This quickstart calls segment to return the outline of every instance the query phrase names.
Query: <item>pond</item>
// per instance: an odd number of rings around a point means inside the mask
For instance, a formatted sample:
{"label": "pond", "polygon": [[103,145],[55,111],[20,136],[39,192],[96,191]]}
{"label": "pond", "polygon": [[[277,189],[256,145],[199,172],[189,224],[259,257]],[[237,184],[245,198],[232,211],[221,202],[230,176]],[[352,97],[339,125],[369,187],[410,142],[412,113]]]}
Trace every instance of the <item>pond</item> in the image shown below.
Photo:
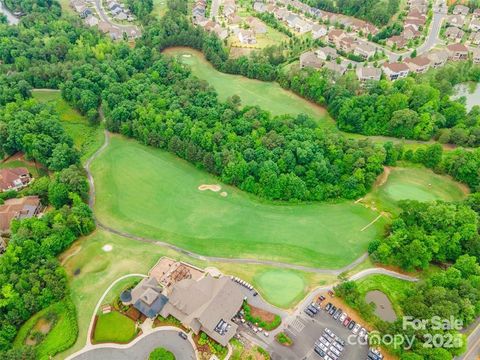
{"label": "pond", "polygon": [[395,321],[397,317],[395,312],[389,299],[382,291],[374,290],[367,293],[365,297],[367,303],[375,303],[375,314],[381,319],[385,321],[391,322]]}
{"label": "pond", "polygon": [[7,17],[8,24],[13,25],[17,25],[19,22],[19,18],[14,15],[8,10],[3,2],[0,2],[0,12]]}
{"label": "pond", "polygon": [[480,88],[476,83],[471,82],[459,84],[454,87],[454,91],[455,95],[452,96],[452,99],[457,99],[461,97],[466,97],[466,107],[469,112],[474,105],[480,105]]}

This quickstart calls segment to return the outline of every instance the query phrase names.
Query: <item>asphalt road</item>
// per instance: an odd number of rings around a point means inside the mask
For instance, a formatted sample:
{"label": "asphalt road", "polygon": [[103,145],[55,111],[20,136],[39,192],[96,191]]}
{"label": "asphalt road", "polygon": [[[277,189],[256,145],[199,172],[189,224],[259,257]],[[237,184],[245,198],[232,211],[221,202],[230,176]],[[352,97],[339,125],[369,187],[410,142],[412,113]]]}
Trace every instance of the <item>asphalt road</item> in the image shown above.
{"label": "asphalt road", "polygon": [[107,345],[104,347],[92,349],[76,356],[71,360],[146,360],[151,352],[156,348],[163,347],[174,353],[176,359],[188,360],[191,359],[196,359],[194,349],[188,340],[184,340],[179,336],[177,331],[171,330],[169,331],[158,331],[150,334],[140,340],[129,347],[121,348],[114,345]]}
{"label": "asphalt road", "polygon": [[114,23],[111,19],[106,13],[101,3],[101,0],[95,0],[94,2],[97,12],[101,19],[102,20],[124,31],[129,35],[131,30],[137,30],[137,27],[134,25],[126,25]]}
{"label": "asphalt road", "polygon": [[480,319],[478,319],[473,326],[476,326],[468,338],[467,351],[461,356],[455,358],[455,360],[472,360],[480,358]]}

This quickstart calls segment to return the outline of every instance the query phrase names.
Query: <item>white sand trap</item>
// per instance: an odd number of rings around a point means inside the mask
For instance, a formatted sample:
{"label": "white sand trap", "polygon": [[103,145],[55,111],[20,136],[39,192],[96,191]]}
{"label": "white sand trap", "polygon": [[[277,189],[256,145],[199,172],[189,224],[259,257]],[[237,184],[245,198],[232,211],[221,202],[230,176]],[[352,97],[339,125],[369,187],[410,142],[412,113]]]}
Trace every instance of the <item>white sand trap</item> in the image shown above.
{"label": "white sand trap", "polygon": [[228,193],[227,195],[227,192],[224,191],[219,194],[223,197],[227,197]]}
{"label": "white sand trap", "polygon": [[198,187],[198,190],[202,191],[209,190],[215,192],[219,192],[221,190],[221,186],[217,184],[213,184],[209,185],[207,184],[203,184]]}
{"label": "white sand trap", "polygon": [[102,249],[104,252],[108,252],[112,251],[113,248],[112,245],[108,244],[106,246],[105,244],[102,248]]}
{"label": "white sand trap", "polygon": [[182,57],[190,58],[191,56],[191,54],[183,54]]}

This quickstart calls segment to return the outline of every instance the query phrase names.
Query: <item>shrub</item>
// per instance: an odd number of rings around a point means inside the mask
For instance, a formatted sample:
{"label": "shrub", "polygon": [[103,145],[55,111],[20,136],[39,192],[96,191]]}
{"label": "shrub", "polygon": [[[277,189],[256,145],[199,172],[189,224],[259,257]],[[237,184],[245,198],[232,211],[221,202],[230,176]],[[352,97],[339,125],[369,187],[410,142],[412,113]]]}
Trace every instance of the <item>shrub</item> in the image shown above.
{"label": "shrub", "polygon": [[152,352],[151,352],[149,356],[149,360],[175,360],[175,357],[172,352],[168,351],[167,349],[163,348],[159,347],[161,348],[157,348]]}

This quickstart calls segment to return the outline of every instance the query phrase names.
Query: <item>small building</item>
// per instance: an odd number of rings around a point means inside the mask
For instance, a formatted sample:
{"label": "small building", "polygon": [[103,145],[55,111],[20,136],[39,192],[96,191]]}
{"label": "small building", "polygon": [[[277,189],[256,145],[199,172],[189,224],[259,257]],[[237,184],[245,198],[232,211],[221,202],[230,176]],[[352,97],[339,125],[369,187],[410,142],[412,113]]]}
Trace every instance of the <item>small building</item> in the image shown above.
{"label": "small building", "polygon": [[387,45],[393,48],[394,47],[396,47],[396,49],[402,49],[406,47],[407,41],[403,36],[393,36],[389,38],[388,38],[386,42]]}
{"label": "small building", "polygon": [[323,26],[318,24],[314,24],[312,27],[312,37],[314,40],[325,36],[327,34],[327,30],[326,26]]}
{"label": "small building", "polygon": [[367,67],[357,67],[356,72],[357,77],[361,82],[372,81],[376,81],[380,80],[381,76],[381,69],[369,66],[365,66]]}
{"label": "small building", "polygon": [[353,52],[355,48],[357,43],[355,38],[351,36],[346,36],[342,38],[339,41],[337,45],[339,49],[340,50],[346,53]]}
{"label": "small building", "polygon": [[479,18],[475,18],[473,19],[472,19],[469,25],[469,29],[475,32],[479,31],[480,29],[480,20]]}
{"label": "small building", "polygon": [[238,37],[239,41],[243,44],[255,44],[256,42],[255,34],[250,30],[240,30],[238,33]]}
{"label": "small building", "polygon": [[315,53],[319,59],[326,61],[329,60],[335,60],[338,56],[337,50],[334,48],[326,46],[327,47],[322,47],[315,50]]}
{"label": "small building", "polygon": [[401,35],[401,36],[407,40],[409,40],[417,38],[421,35],[421,32],[413,26],[411,25],[406,25]]}
{"label": "small building", "polygon": [[300,67],[302,68],[309,67],[313,68],[318,69],[322,67],[324,63],[313,51],[309,51],[300,55]]}
{"label": "small building", "polygon": [[478,64],[480,63],[480,49],[478,48],[474,48],[472,52],[472,59],[473,63]]}
{"label": "small building", "polygon": [[375,46],[365,42],[360,42],[355,46],[354,50],[354,54],[361,57],[365,59],[368,59],[376,55],[376,50]]}
{"label": "small building", "polygon": [[471,44],[476,45],[478,46],[480,43],[480,32],[472,32],[470,36],[470,40]]}
{"label": "small building", "polygon": [[448,40],[453,41],[461,40],[464,35],[464,31],[456,27],[448,27],[445,32],[445,36]]}
{"label": "small building", "polygon": [[343,30],[337,29],[332,29],[328,34],[328,43],[331,45],[335,45],[339,44],[340,40],[346,36],[346,34]]}
{"label": "small building", "polygon": [[254,17],[248,17],[246,21],[246,22],[252,31],[253,30],[255,34],[263,34],[267,32],[267,28],[265,24],[260,20]]}
{"label": "small building", "polygon": [[337,75],[343,75],[347,71],[347,67],[343,64],[337,64],[336,62],[328,61],[329,62],[325,62],[324,67],[325,68]]}
{"label": "small building", "polygon": [[85,22],[88,26],[93,27],[98,25],[99,23],[99,19],[96,17],[92,15],[89,15],[85,20]]}
{"label": "small building", "polygon": [[265,3],[257,1],[256,1],[253,6],[253,9],[257,12],[262,13],[266,12],[266,7]]}
{"label": "small building", "polygon": [[461,15],[452,15],[448,17],[446,22],[447,22],[448,25],[456,27],[461,28],[465,25],[465,17]]}
{"label": "small building", "polygon": [[444,66],[448,59],[449,55],[447,51],[443,50],[438,50],[432,52],[427,55],[430,60],[430,66],[433,68],[438,68]]}
{"label": "small building", "polygon": [[447,46],[447,50],[449,55],[449,59],[454,61],[465,60],[468,58],[468,48],[464,45],[460,43],[454,43],[456,44],[451,44]]}
{"label": "small building", "polygon": [[393,81],[398,79],[407,77],[409,73],[409,67],[404,63],[400,62],[396,62],[394,63],[385,63],[382,65],[382,69],[385,74],[389,79]]}
{"label": "small building", "polygon": [[459,5],[461,4],[457,5],[453,8],[453,14],[456,15],[461,15],[465,16],[468,15],[469,11],[469,7],[468,7],[464,5]]}
{"label": "small building", "polygon": [[295,20],[294,27],[295,29],[298,33],[303,34],[308,32],[312,30],[312,25],[311,23],[300,18],[298,18]]}
{"label": "small building", "polygon": [[13,190],[16,191],[20,190],[28,186],[33,179],[31,177],[29,172],[27,168],[23,167],[17,167],[19,168],[14,168],[0,169],[0,192],[4,192]]}
{"label": "small building", "polygon": [[427,71],[429,69],[430,65],[430,60],[428,57],[424,56],[417,56],[419,57],[405,59],[404,63],[405,62],[409,68],[411,72],[418,73],[423,73]]}
{"label": "small building", "polygon": [[[148,277],[143,279],[140,283],[131,290],[130,295],[131,300],[130,301],[134,308],[141,312],[145,316],[152,319],[156,317],[168,302],[168,298],[162,294],[162,288],[154,277]],[[122,302],[127,303],[128,298],[128,294],[122,294]]]}
{"label": "small building", "polygon": [[41,213],[42,207],[39,196],[26,196],[26,197],[10,199],[6,200],[4,204],[0,206],[0,233],[9,233],[10,225],[13,220],[20,220],[30,218],[37,216]]}
{"label": "small building", "polygon": [[236,333],[238,326],[231,320],[241,308],[243,301],[243,294],[238,286],[228,277],[222,277],[217,279],[210,276],[206,276],[199,280],[185,279],[175,284],[169,294],[169,300],[160,313],[164,317],[172,316],[179,320],[184,326],[191,329],[196,335],[202,331],[215,341],[225,347]]}

